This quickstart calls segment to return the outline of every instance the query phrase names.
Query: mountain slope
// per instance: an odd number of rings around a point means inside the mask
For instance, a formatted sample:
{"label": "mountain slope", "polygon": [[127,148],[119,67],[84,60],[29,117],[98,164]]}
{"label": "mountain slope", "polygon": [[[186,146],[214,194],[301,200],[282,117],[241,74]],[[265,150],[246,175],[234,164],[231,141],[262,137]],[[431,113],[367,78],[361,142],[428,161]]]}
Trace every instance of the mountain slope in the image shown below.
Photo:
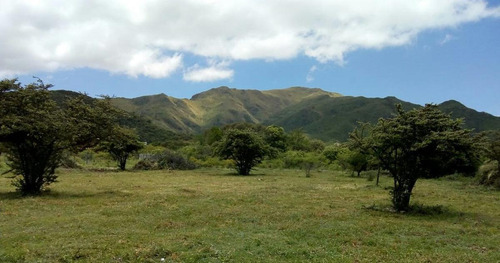
{"label": "mountain slope", "polygon": [[381,117],[389,117],[395,113],[395,105],[400,102],[406,110],[420,106],[399,100],[393,97],[389,97],[382,99],[376,98],[352,97],[348,96],[344,97],[332,97],[323,96],[306,100],[284,110],[267,120],[265,124],[275,124],[283,127],[287,130],[301,129],[312,137],[328,141],[336,140],[343,141],[348,138],[348,134],[357,126],[358,122],[369,122],[374,123]]}
{"label": "mountain slope", "polygon": [[155,120],[156,124],[175,131],[187,133],[200,132],[204,129],[214,126],[219,126],[236,122],[261,123],[283,109],[299,102],[306,98],[312,98],[320,96],[326,96],[335,97],[340,95],[336,93],[332,93],[321,90],[298,87],[280,90],[264,91],[231,89],[227,87],[219,87],[194,95],[190,100],[184,99],[178,99],[162,94],[131,99],[116,98],[111,101],[116,107],[129,112],[133,112],[141,116],[148,116]]}
{"label": "mountain slope", "polygon": [[[185,142],[190,139],[190,136],[183,134],[179,134],[174,132],[169,128],[164,125],[162,126],[157,125],[160,121],[154,121],[147,115],[140,116],[133,112],[122,115],[118,121],[120,124],[133,129],[137,132],[141,141],[158,144],[165,144],[172,148],[175,148],[186,143]],[[61,106],[66,100],[74,98],[82,94],[64,90],[55,90],[50,93],[53,100]],[[87,96],[83,97],[87,103],[91,103],[95,99]],[[121,102],[128,105],[131,101],[126,100]],[[140,108],[139,105],[136,110]]]}
{"label": "mountain slope", "polygon": [[[213,126],[220,126],[236,122],[262,123],[267,125],[274,124],[284,127],[288,131],[296,129],[302,129],[312,137],[328,141],[342,141],[347,139],[348,133],[354,129],[358,122],[375,122],[382,117],[389,117],[395,113],[395,104],[401,103],[406,110],[422,106],[399,100],[395,97],[377,98],[351,97],[316,89],[297,87],[285,89],[264,91],[231,89],[227,87],[219,87],[195,95],[190,99],[177,99],[163,94],[130,99],[118,98],[111,100],[114,105],[126,111],[150,118],[154,124],[166,129],[183,133],[198,133]],[[456,101],[447,101],[438,106],[446,113],[451,113],[453,118],[464,118],[465,126],[480,131],[494,129],[500,129],[500,118],[468,108]]]}
{"label": "mountain slope", "polygon": [[441,110],[449,114],[454,118],[464,118],[464,127],[471,129],[475,129],[475,131],[500,130],[500,118],[484,112],[479,112],[475,110],[469,108],[457,101],[453,100],[449,100],[438,105]]}

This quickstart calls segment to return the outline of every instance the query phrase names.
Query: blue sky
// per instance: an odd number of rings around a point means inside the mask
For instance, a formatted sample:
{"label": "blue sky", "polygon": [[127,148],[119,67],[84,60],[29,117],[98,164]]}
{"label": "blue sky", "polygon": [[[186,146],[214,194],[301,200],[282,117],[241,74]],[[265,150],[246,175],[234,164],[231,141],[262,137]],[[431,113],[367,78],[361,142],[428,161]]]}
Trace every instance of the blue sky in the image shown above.
{"label": "blue sky", "polygon": [[[4,1],[0,17],[0,78],[18,77],[24,84],[33,81],[32,76],[37,76],[61,89],[79,91],[94,96],[102,94],[124,97],[134,97],[161,93],[180,98],[186,98],[208,89],[220,86],[242,89],[276,89],[297,86],[315,87],[352,96],[379,97],[394,96],[413,103],[439,103],[451,99],[457,100],[469,107],[500,116],[500,14],[499,1],[476,1],[460,0],[438,1],[404,1],[388,0],[374,5],[371,1],[307,1],[289,1],[285,7],[282,1],[236,1],[191,0],[183,1],[133,2],[105,1],[107,4],[84,1],[37,1]],[[83,12],[90,9],[99,11]]]}

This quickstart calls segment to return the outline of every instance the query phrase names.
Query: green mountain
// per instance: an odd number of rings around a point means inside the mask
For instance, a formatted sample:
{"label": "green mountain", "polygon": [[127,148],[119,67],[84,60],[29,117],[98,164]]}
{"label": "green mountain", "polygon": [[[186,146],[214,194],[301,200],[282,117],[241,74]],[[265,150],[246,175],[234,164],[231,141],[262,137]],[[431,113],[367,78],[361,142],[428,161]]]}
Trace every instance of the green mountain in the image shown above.
{"label": "green mountain", "polygon": [[298,87],[293,87],[288,89],[267,91],[231,89],[227,87],[219,87],[195,95],[190,99],[178,99],[162,94],[131,99],[119,98],[112,99],[112,103],[117,107],[128,112],[133,112],[141,116],[150,116],[157,125],[182,133],[197,133],[207,128],[238,122],[262,123],[284,109],[305,100],[321,96],[338,97],[342,95],[335,93],[327,92],[320,89],[313,89]]}
{"label": "green mountain", "polygon": [[[395,113],[395,104],[401,103],[406,110],[422,106],[399,100],[395,97],[377,98],[353,97],[311,88],[297,87],[265,91],[232,89],[227,87],[219,87],[195,95],[190,99],[180,99],[161,94],[130,99],[122,98],[113,98],[112,103],[117,107],[131,114],[135,120],[128,119],[128,123],[137,129],[142,137],[155,138],[154,134],[162,133],[167,137],[172,138],[172,134],[195,134],[213,126],[220,126],[237,122],[260,123],[266,125],[276,124],[283,127],[288,131],[296,129],[301,129],[312,137],[328,141],[344,141],[359,122],[375,122],[382,117],[389,117]],[[477,131],[500,129],[500,118],[484,112],[478,112],[463,105],[456,101],[448,101],[438,105],[441,110],[451,114],[453,118],[463,118],[467,128],[472,128]]]}
{"label": "green mountain", "polygon": [[[171,130],[168,126],[162,125],[158,125],[159,122],[154,120],[148,116],[140,116],[133,112],[125,112],[118,121],[122,125],[136,130],[141,140],[149,143],[164,144],[172,148],[176,148],[184,144],[193,137],[191,135],[178,133]],[[63,90],[55,90],[51,92],[51,96],[54,101],[60,105],[61,105],[67,100],[80,95],[79,93]],[[92,98],[86,95],[85,100],[87,103],[91,103],[96,98]]]}
{"label": "green mountain", "polygon": [[313,137],[327,141],[345,141],[348,137],[348,133],[352,131],[360,122],[369,122],[374,123],[381,117],[389,117],[395,113],[395,105],[401,103],[404,109],[411,109],[420,106],[389,97],[382,99],[376,98],[354,97],[347,96],[343,97],[335,97],[322,96],[305,100],[295,105],[286,108],[271,118],[265,121],[265,124],[275,124],[283,127],[288,130],[301,129],[306,133]]}
{"label": "green mountain", "polygon": [[470,129],[474,129],[476,131],[496,130],[500,130],[500,118],[484,112],[478,112],[474,110],[469,108],[457,101],[453,100],[449,100],[438,105],[440,109],[444,112],[449,113],[454,118],[460,118],[464,119],[464,126]]}

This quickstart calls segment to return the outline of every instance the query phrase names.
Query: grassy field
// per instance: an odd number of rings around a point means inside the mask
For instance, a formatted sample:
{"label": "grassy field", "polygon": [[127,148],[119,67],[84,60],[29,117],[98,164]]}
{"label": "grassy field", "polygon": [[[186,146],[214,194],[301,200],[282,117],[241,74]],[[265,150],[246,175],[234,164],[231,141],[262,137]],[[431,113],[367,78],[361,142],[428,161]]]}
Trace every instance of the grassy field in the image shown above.
{"label": "grassy field", "polygon": [[51,192],[41,197],[22,198],[15,194],[7,176],[0,177],[0,262],[161,262],[163,257],[165,262],[500,262],[500,192],[477,186],[466,180],[418,180],[412,200],[422,205],[420,213],[400,214],[389,211],[390,203],[387,187],[391,185],[391,178],[383,177],[379,188],[365,178],[354,178],[339,172],[314,172],[312,178],[306,178],[301,171],[256,169],[251,176],[243,177],[233,175],[231,170],[203,170],[190,171],[112,172],[60,171],[60,181],[51,187]]}

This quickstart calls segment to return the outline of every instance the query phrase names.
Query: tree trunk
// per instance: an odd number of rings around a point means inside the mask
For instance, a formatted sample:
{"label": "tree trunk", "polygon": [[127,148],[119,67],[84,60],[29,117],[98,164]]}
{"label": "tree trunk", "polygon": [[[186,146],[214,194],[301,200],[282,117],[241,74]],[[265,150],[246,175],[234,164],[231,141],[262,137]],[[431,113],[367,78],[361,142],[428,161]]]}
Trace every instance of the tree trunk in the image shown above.
{"label": "tree trunk", "polygon": [[379,184],[379,181],[381,169],[381,166],[379,166],[378,169],[376,182],[376,186],[380,185]]}
{"label": "tree trunk", "polygon": [[392,191],[393,198],[392,200],[394,208],[399,212],[405,211],[409,211],[410,206],[409,205],[411,194],[413,187],[415,184],[416,180],[412,179],[402,179],[398,180],[397,178],[394,178],[395,182],[394,187],[395,185],[393,192]]}

